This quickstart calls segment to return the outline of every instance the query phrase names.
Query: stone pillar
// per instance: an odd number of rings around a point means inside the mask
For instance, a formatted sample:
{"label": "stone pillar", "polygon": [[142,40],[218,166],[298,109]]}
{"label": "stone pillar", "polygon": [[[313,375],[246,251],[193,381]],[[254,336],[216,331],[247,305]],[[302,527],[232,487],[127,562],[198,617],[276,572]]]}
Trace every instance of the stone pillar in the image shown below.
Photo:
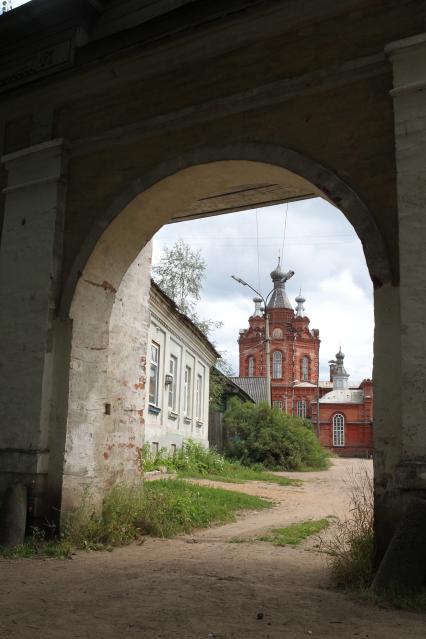
{"label": "stone pillar", "polygon": [[404,503],[416,494],[426,493],[426,263],[426,33],[390,44],[386,50],[393,65],[394,87],[391,93],[394,101],[395,133],[399,227],[401,350],[401,462],[395,478],[396,484]]}
{"label": "stone pillar", "polygon": [[49,421],[52,410],[52,391],[54,360],[54,328],[55,300],[62,247],[66,163],[62,140],[53,140],[3,156],[1,160],[8,172],[8,184],[4,191],[5,199],[4,220],[0,251],[0,499],[8,484],[17,480],[29,486],[34,516],[43,514],[49,459]]}

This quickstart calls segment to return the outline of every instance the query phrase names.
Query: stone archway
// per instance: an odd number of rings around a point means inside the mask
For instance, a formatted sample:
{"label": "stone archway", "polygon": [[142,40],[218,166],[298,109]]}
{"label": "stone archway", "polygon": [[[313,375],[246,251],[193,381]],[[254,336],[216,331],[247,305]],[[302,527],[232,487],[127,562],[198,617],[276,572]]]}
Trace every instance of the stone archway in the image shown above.
{"label": "stone archway", "polygon": [[349,186],[327,169],[293,151],[268,145],[250,144],[217,148],[202,148],[162,164],[127,186],[106,212],[101,224],[92,229],[74,264],[63,291],[61,306],[61,316],[71,318],[73,324],[67,421],[63,425],[63,445],[65,449],[63,488],[63,505],[70,506],[85,484],[91,483],[99,494],[113,478],[134,477],[138,470],[138,451],[143,442],[145,360],[147,331],[148,253],[139,253],[160,227],[171,221],[250,207],[242,194],[255,190],[262,206],[267,204],[265,195],[283,201],[319,196],[325,198],[341,209],[352,224],[362,242],[371,278],[378,290],[391,283],[392,274],[384,243],[369,210]]}

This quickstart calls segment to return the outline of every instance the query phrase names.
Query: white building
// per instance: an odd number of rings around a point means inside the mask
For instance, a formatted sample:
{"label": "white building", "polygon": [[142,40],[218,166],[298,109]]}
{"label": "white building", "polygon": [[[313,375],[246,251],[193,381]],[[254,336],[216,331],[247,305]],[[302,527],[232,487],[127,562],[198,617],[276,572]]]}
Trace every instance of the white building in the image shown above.
{"label": "white building", "polygon": [[183,441],[189,437],[208,446],[209,378],[210,368],[219,356],[212,344],[188,317],[179,312],[176,304],[152,281],[150,293],[150,322],[147,361],[147,371],[148,385],[145,427],[145,442],[150,443],[153,452],[163,447],[172,452],[182,445]]}

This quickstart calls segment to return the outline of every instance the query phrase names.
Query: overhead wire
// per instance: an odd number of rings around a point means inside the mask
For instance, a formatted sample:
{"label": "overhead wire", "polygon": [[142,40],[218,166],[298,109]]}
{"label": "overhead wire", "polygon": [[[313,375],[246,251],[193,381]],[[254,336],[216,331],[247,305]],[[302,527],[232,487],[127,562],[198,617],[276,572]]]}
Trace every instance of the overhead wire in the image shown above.
{"label": "overhead wire", "polygon": [[258,210],[256,207],[256,214],[255,212],[256,220],[256,234],[257,254],[257,260],[258,280],[258,292],[260,289],[260,257],[259,240],[259,236],[258,215]]}

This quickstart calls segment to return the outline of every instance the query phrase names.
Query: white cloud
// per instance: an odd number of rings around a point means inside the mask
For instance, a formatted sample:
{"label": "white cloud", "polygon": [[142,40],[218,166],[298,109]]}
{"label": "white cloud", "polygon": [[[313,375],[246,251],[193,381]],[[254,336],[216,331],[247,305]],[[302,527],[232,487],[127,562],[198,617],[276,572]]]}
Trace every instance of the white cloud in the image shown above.
{"label": "white cloud", "polygon": [[[337,351],[340,344],[346,355],[345,364],[353,382],[371,376],[372,359],[373,317],[372,287],[366,266],[361,244],[352,227],[340,211],[323,200],[315,199],[292,203],[288,207],[286,238],[284,248],[284,267],[295,271],[295,275],[287,284],[287,291],[292,304],[300,288],[306,298],[305,309],[311,320],[311,328],[320,328],[321,346],[321,378],[328,376],[328,361]],[[258,265],[255,211],[241,212],[164,226],[154,238],[154,261],[159,259],[164,245],[170,246],[180,236],[195,249],[199,249],[207,263],[206,278],[198,311],[200,317],[224,321],[224,326],[213,333],[213,338],[219,350],[227,350],[233,367],[238,371],[238,329],[248,326],[248,318],[253,308],[251,292],[237,284],[230,276],[234,272],[257,288],[260,280],[260,289],[264,295],[273,287],[269,274],[276,264],[282,245],[286,205],[281,205],[258,210],[260,278],[258,280]]]}

